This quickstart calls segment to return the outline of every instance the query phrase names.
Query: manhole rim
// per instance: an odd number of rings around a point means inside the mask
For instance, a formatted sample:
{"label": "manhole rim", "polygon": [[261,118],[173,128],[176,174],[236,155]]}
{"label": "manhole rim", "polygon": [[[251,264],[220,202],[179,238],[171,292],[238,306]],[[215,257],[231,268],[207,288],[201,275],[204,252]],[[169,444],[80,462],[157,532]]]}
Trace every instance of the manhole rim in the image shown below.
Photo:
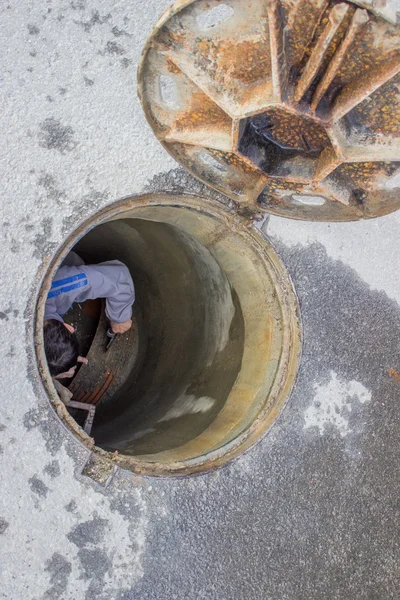
{"label": "manhole rim", "polygon": [[[185,476],[209,471],[220,467],[241,455],[262,439],[275,423],[289,399],[298,374],[302,350],[302,327],[299,301],[293,283],[285,266],[272,244],[257,228],[248,226],[248,221],[218,201],[198,195],[190,194],[178,194],[171,192],[131,195],[108,205],[81,223],[54,252],[51,260],[39,284],[34,313],[33,334],[35,361],[51,410],[55,412],[61,425],[81,444],[95,455],[108,460],[113,464],[139,475],[158,476]],[[135,208],[168,206],[196,211],[238,226],[238,234],[243,236],[259,254],[263,261],[269,265],[274,287],[279,293],[280,305],[282,309],[282,327],[284,334],[282,351],[285,355],[284,365],[279,367],[273,386],[273,391],[269,395],[265,405],[246,430],[220,448],[191,459],[173,462],[160,462],[148,461],[120,454],[108,452],[95,445],[94,440],[85,433],[68,413],[57,393],[47,367],[43,346],[43,321],[45,301],[54,275],[63,260],[73,246],[93,228]]]}

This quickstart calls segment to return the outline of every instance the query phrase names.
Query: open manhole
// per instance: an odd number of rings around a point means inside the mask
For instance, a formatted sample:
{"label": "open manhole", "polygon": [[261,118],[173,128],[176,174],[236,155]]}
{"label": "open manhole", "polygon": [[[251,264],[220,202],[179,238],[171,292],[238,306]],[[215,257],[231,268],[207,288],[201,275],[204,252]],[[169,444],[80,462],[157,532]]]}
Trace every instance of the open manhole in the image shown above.
{"label": "open manhole", "polygon": [[161,144],[192,174],[244,206],[298,219],[343,221],[375,217],[399,209],[400,202],[400,30],[385,2],[340,2],[333,0],[181,0],[173,5],[160,20],[146,44],[139,74],[139,90],[146,116]]}
{"label": "open manhole", "polygon": [[[299,219],[348,221],[388,214],[400,207],[400,31],[384,3],[342,2],[335,0],[179,0],[160,19],[145,46],[139,71],[139,93],[147,119],[161,143],[191,173],[227,196],[227,204],[186,196],[160,195],[141,196],[112,205],[82,225],[60,249],[44,280],[39,299],[36,326],[37,355],[48,393],[61,418],[96,455],[141,474],[189,474],[217,467],[247,449],[273,423],[288,396],[296,374],[300,349],[300,328],[296,299],[287,273],[271,246],[249,222],[261,211]],[[47,370],[43,349],[43,318],[45,301],[55,272],[72,248],[89,264],[118,258],[128,266],[135,284],[137,296],[132,329],[106,352],[104,345],[107,322],[101,302],[78,307],[66,317],[78,325],[90,359],[89,367],[82,366],[70,387],[72,401],[61,402]]]}
{"label": "open manhole", "polygon": [[[44,280],[37,307],[36,346],[39,363],[48,394],[59,415],[78,438],[98,454],[111,457],[114,463],[137,472],[157,475],[193,473],[215,467],[240,453],[258,439],[275,420],[291,389],[297,370],[300,347],[300,331],[297,302],[287,273],[271,246],[257,230],[250,229],[242,218],[232,213],[223,205],[206,199],[183,196],[147,195],[116,203],[82,225],[59,250]],[[66,316],[78,329],[89,354],[90,364],[82,367],[70,385],[76,405],[67,408],[57,394],[47,369],[43,348],[43,323],[44,305],[55,272],[72,247],[89,264],[118,258],[128,266],[135,283],[134,328],[109,353],[104,350],[106,328],[101,303],[87,303]],[[93,416],[79,404],[95,407]]]}

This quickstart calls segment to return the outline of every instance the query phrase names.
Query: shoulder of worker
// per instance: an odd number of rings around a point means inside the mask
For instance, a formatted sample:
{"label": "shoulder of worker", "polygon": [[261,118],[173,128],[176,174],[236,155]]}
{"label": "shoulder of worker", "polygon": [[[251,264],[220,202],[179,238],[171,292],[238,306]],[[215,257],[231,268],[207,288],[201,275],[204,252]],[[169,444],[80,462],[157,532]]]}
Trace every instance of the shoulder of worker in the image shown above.
{"label": "shoulder of worker", "polygon": [[118,279],[123,280],[132,278],[126,265],[120,261],[115,260],[95,264],[91,264],[75,266],[68,266],[64,265],[59,268],[54,278],[52,285],[52,290],[61,287],[70,286],[73,290],[81,288],[90,283],[93,278],[100,277],[114,280]]}
{"label": "shoulder of worker", "polygon": [[134,285],[129,271],[125,264],[117,260],[113,260],[93,265],[69,266],[63,266],[59,268],[53,281],[51,289],[48,296],[48,300],[54,298],[63,297],[66,303],[67,297],[71,303],[76,299],[84,299],[82,295],[84,295],[86,299],[91,298],[120,296],[124,293],[133,296],[132,303],[134,300]]}
{"label": "shoulder of worker", "polygon": [[70,307],[78,296],[89,291],[90,285],[87,275],[80,266],[61,266],[56,273],[46,300],[44,320],[57,320],[63,322],[62,316]]}
{"label": "shoulder of worker", "polygon": [[134,303],[135,290],[131,275],[126,265],[120,261],[114,260],[92,265],[85,265],[78,268],[86,274],[91,290],[93,297],[104,297],[106,298],[124,295],[129,295],[129,302]]}
{"label": "shoulder of worker", "polygon": [[52,283],[48,297],[50,298],[59,296],[66,293],[78,293],[89,284],[88,276],[84,266],[61,266],[57,271]]}
{"label": "shoulder of worker", "polygon": [[125,264],[120,261],[115,260],[111,261],[108,261],[93,265],[85,265],[78,268],[87,275],[89,282],[90,282],[95,278],[102,278],[105,280],[109,280],[113,282],[132,282],[132,278],[128,268]]}

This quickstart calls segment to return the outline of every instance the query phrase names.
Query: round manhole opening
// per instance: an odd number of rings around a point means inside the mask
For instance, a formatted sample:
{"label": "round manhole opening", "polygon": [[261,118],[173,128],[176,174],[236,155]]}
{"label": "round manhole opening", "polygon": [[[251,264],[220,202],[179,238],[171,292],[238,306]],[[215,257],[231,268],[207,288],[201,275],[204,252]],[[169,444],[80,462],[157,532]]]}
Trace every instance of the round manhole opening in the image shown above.
{"label": "round manhole opening", "polygon": [[[37,306],[36,347],[40,372],[53,407],[70,430],[95,453],[137,473],[152,475],[191,474],[217,467],[241,453],[260,438],[276,419],[291,389],[297,370],[301,344],[298,305],[288,274],[275,252],[259,231],[221,205],[202,198],[162,194],[134,197],[114,204],[95,215],[70,236],[57,253],[43,281]],[[118,259],[129,268],[136,290],[132,329],[106,351],[107,322],[101,303],[91,302],[75,307],[63,317],[76,327],[78,337],[89,360],[68,384],[69,398],[62,401],[48,370],[43,345],[43,324],[45,304],[55,273],[72,248],[88,265]]]}

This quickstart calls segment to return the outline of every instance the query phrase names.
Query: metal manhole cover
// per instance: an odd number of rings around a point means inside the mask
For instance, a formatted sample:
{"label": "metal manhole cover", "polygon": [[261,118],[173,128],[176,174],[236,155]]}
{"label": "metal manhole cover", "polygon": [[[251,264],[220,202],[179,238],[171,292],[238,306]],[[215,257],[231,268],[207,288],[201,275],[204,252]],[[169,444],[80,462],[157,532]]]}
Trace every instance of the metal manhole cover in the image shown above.
{"label": "metal manhole cover", "polygon": [[313,220],[354,220],[387,214],[400,207],[400,29],[380,15],[351,2],[340,3],[323,0],[179,0],[161,19],[146,44],[139,75],[139,89],[146,115],[159,140],[180,163],[197,177],[241,204],[288,217]]}

